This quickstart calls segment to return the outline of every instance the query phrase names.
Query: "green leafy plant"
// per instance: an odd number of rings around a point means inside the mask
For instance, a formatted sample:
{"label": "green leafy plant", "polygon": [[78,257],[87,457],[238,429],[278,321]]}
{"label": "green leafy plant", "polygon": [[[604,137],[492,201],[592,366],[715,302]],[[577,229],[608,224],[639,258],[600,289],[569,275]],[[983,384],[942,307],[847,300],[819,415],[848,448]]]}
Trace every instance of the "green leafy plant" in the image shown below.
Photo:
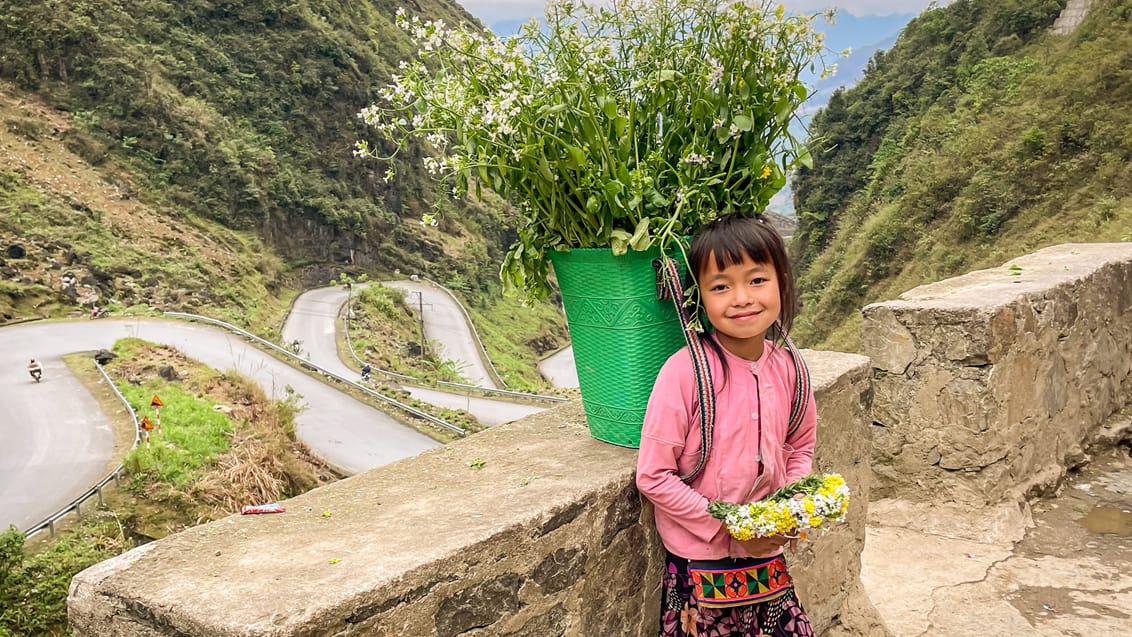
{"label": "green leafy plant", "polygon": [[[450,183],[455,196],[487,187],[514,201],[521,211],[517,238],[504,259],[501,275],[506,289],[525,289],[533,299],[548,294],[546,251],[606,247],[617,254],[671,244],[717,215],[740,211],[761,211],[784,184],[788,170],[809,160],[807,151],[788,129],[808,92],[798,74],[822,60],[822,35],[811,26],[816,16],[792,16],[766,2],[719,3],[713,0],[615,0],[609,8],[558,0],[547,5],[545,24],[533,21],[506,41],[466,27],[448,30],[442,21],[423,21],[400,10],[397,20],[420,47],[420,59],[402,62],[393,82],[379,92],[381,101],[358,114],[391,144],[357,142],[356,155],[389,161],[387,180],[395,174],[394,157],[415,138],[424,139],[436,153],[422,158],[427,171]],[[436,215],[425,215],[422,224],[437,224]]]}

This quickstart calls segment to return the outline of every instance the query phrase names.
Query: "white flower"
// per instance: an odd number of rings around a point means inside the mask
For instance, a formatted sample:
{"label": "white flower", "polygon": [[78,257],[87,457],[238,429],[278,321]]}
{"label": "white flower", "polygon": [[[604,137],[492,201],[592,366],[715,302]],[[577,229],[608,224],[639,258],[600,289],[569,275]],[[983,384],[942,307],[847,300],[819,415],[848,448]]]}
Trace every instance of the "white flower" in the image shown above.
{"label": "white flower", "polygon": [[691,153],[684,158],[684,162],[688,164],[706,165],[708,161],[708,158],[702,154],[696,153]]}
{"label": "white flower", "polygon": [[715,62],[708,77],[710,87],[715,88],[718,84],[723,75],[724,70],[721,64]]}

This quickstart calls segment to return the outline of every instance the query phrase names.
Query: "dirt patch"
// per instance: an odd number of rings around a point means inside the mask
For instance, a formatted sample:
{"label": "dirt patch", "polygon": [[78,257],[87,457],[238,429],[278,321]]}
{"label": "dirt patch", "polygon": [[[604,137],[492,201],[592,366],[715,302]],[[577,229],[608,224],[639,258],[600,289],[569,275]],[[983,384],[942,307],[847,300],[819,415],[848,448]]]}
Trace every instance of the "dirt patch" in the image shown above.
{"label": "dirt patch", "polygon": [[[1033,505],[1035,526],[1016,547],[1014,557],[1039,561],[1052,557],[1071,559],[1080,563],[1106,565],[1123,574],[1123,582],[1099,583],[1095,591],[1082,591],[1078,586],[1024,586],[1007,599],[1035,626],[1072,615],[1114,618],[1129,622],[1125,626],[1132,626],[1132,607],[1119,601],[1118,590],[1132,590],[1132,458],[1126,445],[1104,453],[1066,482],[1057,497],[1039,501]],[[1109,579],[1110,574],[1096,573],[1098,578]],[[1111,594],[1101,593],[1107,589]]]}
{"label": "dirt patch", "polygon": [[69,114],[48,106],[33,95],[21,92],[9,83],[0,81],[0,152],[0,159],[6,167],[20,172],[42,192],[54,194],[75,209],[84,208],[99,212],[102,220],[122,240],[162,255],[171,246],[191,244],[200,248],[202,256],[224,267],[232,266],[237,259],[229,250],[223,249],[211,238],[190,225],[173,221],[164,213],[138,200],[136,188],[126,172],[108,164],[95,168],[67,147],[67,137],[79,135]]}

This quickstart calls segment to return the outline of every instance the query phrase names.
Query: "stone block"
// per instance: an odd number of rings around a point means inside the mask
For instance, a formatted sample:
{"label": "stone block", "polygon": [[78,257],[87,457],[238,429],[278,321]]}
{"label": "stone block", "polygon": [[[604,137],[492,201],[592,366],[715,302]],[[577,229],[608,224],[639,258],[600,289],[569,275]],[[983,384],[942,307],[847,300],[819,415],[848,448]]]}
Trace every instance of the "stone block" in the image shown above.
{"label": "stone block", "polygon": [[[948,499],[971,497],[989,504],[1015,498],[1048,479],[1049,467],[1064,467],[1076,448],[1091,437],[1105,420],[1128,404],[1132,389],[1132,244],[1070,244],[1050,247],[993,268],[918,287],[893,300],[865,307],[862,331],[863,352],[873,361],[874,417],[879,428],[872,466],[876,496]],[[915,351],[915,357],[895,353]],[[886,339],[899,334],[894,345]]]}
{"label": "stone block", "polygon": [[[657,631],[662,547],[633,480],[637,452],[590,438],[581,405],[574,402],[337,482],[284,502],[286,512],[277,515],[233,516],[186,530],[87,569],[73,579],[67,606],[75,637],[239,637],[291,635],[437,637],[586,637],[597,635],[652,637]],[[855,492],[847,522],[804,546],[791,560],[799,592],[820,632],[851,616],[861,626],[876,625],[875,612],[858,598],[869,493],[870,383],[868,360],[858,355],[806,351],[818,402],[819,432],[816,469],[843,473]]]}

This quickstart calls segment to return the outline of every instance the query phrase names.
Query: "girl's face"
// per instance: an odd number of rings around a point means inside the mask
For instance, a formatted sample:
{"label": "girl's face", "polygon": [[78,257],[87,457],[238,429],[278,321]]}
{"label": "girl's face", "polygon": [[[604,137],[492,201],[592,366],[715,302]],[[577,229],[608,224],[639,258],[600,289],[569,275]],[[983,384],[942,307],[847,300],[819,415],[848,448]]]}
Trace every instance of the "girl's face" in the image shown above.
{"label": "girl's face", "polygon": [[742,262],[718,269],[714,253],[708,257],[698,279],[701,297],[707,316],[717,333],[720,344],[733,353],[749,360],[756,360],[762,353],[764,339],[767,331],[779,317],[781,306],[779,283],[775,267],[770,263],[756,263],[746,256]]}

